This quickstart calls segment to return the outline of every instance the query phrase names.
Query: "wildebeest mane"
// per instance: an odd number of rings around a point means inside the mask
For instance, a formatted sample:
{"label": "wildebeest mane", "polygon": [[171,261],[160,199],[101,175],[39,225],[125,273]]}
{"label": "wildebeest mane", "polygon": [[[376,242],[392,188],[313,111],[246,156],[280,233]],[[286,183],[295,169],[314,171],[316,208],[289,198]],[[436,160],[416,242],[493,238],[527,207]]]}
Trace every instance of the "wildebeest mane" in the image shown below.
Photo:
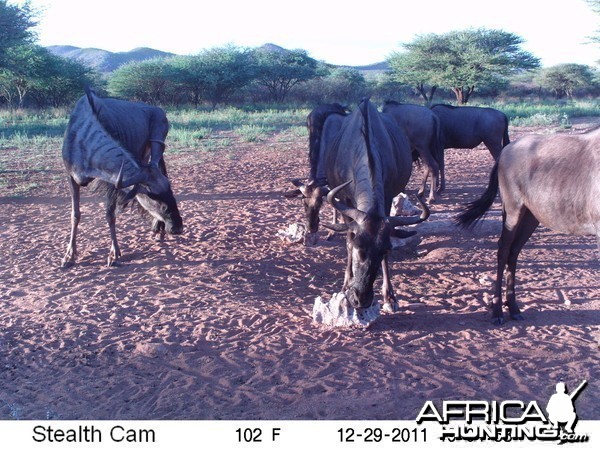
{"label": "wildebeest mane", "polygon": [[455,109],[458,107],[451,105],[441,103],[443,104],[437,104],[431,105],[430,109],[433,109],[435,107],[444,107],[448,109]]}
{"label": "wildebeest mane", "polygon": [[404,103],[399,102],[394,100],[387,100],[384,102],[384,106],[390,105],[395,106],[400,106],[404,104]]}
{"label": "wildebeest mane", "polygon": [[311,178],[315,176],[313,172],[316,168],[318,163],[319,157],[321,140],[323,128],[326,120],[330,115],[335,114],[343,116],[347,116],[349,113],[348,109],[338,103],[329,104],[321,105],[314,110],[307,119],[307,126],[309,130],[309,162],[311,169]]}

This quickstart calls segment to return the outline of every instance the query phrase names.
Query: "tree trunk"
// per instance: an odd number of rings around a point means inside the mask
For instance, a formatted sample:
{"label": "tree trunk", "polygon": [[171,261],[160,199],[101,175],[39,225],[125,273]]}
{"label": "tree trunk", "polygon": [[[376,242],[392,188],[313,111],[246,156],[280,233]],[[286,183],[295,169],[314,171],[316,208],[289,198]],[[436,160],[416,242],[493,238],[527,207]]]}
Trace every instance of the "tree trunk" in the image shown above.
{"label": "tree trunk", "polygon": [[452,90],[456,96],[456,100],[458,105],[463,105],[467,104],[471,95],[474,91],[474,86],[468,86],[465,90],[465,88],[461,86],[462,87],[456,87],[452,88]]}
{"label": "tree trunk", "polygon": [[433,86],[430,88],[429,95],[427,92],[423,83],[417,85],[416,89],[424,99],[426,107],[430,107],[431,106],[433,97],[437,89],[437,86]]}
{"label": "tree trunk", "polygon": [[464,92],[462,87],[455,87],[451,89],[454,93],[456,98],[457,105],[460,105],[465,104],[464,97]]}

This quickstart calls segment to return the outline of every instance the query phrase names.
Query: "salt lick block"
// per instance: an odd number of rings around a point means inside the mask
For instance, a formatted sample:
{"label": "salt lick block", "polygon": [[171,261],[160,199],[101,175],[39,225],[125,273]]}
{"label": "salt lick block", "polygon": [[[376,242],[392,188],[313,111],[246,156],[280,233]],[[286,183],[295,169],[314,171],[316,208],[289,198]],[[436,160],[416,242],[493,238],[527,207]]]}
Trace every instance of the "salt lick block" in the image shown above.
{"label": "salt lick block", "polygon": [[391,216],[408,216],[419,215],[422,211],[418,208],[410,201],[405,193],[401,193],[393,198],[390,213]]}
{"label": "salt lick block", "polygon": [[282,241],[290,243],[297,243],[303,240],[306,233],[306,227],[302,224],[294,223],[289,225],[287,230],[278,230],[277,234]]}
{"label": "salt lick block", "polygon": [[323,300],[320,296],[316,298],[313,308],[313,322],[331,327],[354,327],[367,328],[380,316],[380,306],[376,303],[368,308],[364,309],[359,312],[351,306],[344,293],[334,293],[329,301]]}

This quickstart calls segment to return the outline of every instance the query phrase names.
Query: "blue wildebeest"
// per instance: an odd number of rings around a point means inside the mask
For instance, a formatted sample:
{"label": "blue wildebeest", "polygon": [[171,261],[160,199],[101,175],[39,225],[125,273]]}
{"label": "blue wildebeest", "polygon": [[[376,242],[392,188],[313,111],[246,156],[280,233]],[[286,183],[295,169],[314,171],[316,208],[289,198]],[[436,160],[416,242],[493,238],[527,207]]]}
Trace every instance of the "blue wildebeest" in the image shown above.
{"label": "blue wildebeest", "polygon": [[345,223],[332,227],[338,231],[347,230],[346,242],[348,257],[343,290],[351,305],[356,309],[369,308],[374,300],[373,285],[381,265],[383,273],[384,310],[397,310],[397,304],[391,284],[387,261],[387,254],[391,247],[390,237],[395,227],[422,222],[430,215],[423,201],[419,198],[424,210],[420,218],[388,217],[393,197],[404,190],[411,174],[412,162],[410,147],[407,138],[391,117],[378,112],[369,100],[365,98],[354,112],[344,118],[338,131],[328,143],[324,163],[324,170],[331,190],[326,199],[342,214]]}
{"label": "blue wildebeest", "polygon": [[494,323],[504,324],[501,295],[504,271],[508,269],[506,296],[506,302],[512,320],[523,320],[515,295],[515,276],[517,260],[521,250],[539,223],[558,232],[577,235],[596,235],[600,251],[600,126],[594,130],[580,135],[529,135],[510,144],[504,148],[491,173],[489,185],[481,197],[470,204],[457,218],[457,222],[464,227],[473,227],[491,206],[499,189],[502,201],[503,226],[499,242],[497,275],[492,306]]}
{"label": "blue wildebeest", "polygon": [[309,133],[309,162],[310,170],[308,182],[304,183],[298,179],[291,180],[297,188],[284,194],[288,198],[302,196],[302,201],[305,211],[307,232],[304,241],[306,245],[315,245],[318,239],[317,233],[320,220],[319,214],[324,198],[329,191],[324,166],[324,161],[331,139],[338,133],[344,119],[349,113],[347,108],[337,103],[320,105],[310,112],[307,118],[307,126]]}
{"label": "blue wildebeest", "polygon": [[163,157],[164,143],[169,127],[165,112],[158,107],[115,99],[98,97],[93,91],[87,89],[86,94],[78,100],[72,113],[65,134],[62,152],[63,159],[69,178],[69,184],[72,202],[71,234],[62,265],[68,267],[74,264],[76,256],[76,240],[78,225],[80,221],[80,188],[96,180],[107,193],[106,214],[112,244],[108,258],[108,266],[116,265],[121,255],[116,236],[115,215],[118,202],[124,204],[134,198],[154,218],[153,231],[177,234],[182,232],[182,220],[167,175]]}
{"label": "blue wildebeest", "polygon": [[[456,107],[449,105],[439,104],[431,107],[432,111],[439,117],[441,126],[441,137],[443,149],[452,148],[464,148],[471,149],[483,142],[486,146],[495,160],[497,160],[503,148],[510,143],[508,132],[508,119],[504,113],[492,108],[473,107],[467,106]],[[445,189],[445,167],[443,150],[438,160],[440,167],[440,186],[441,190]]]}
{"label": "blue wildebeest", "polygon": [[387,101],[383,107],[382,112],[390,115],[395,119],[399,126],[403,128],[410,142],[414,157],[416,151],[425,168],[423,182],[418,194],[423,195],[426,187],[427,179],[431,176],[430,192],[427,200],[431,202],[435,200],[435,194],[439,189],[439,168],[438,159],[443,157],[443,149],[441,146],[440,133],[441,131],[439,118],[428,108],[424,106],[411,104],[403,104],[393,101]]}

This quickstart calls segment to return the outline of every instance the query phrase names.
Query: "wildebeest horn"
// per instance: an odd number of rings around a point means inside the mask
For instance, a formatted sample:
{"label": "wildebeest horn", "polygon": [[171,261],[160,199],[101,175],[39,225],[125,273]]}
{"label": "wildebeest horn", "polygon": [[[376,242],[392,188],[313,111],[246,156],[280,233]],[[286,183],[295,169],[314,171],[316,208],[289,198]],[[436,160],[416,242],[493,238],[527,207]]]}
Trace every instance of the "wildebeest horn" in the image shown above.
{"label": "wildebeest horn", "polygon": [[347,224],[343,223],[334,224],[334,223],[328,224],[330,223],[323,223],[322,225],[326,228],[331,230],[335,232],[344,232],[348,231],[349,227]]}
{"label": "wildebeest horn", "polygon": [[388,217],[388,221],[392,227],[411,225],[417,224],[422,222],[426,220],[430,215],[430,211],[426,204],[421,197],[417,195],[417,200],[422,205],[423,211],[418,218],[414,217],[408,217],[396,216]]}
{"label": "wildebeest horn", "polygon": [[123,161],[116,180],[115,186],[117,189],[121,189],[141,183],[147,180],[147,175],[142,170],[135,176],[127,180],[123,181],[123,177],[124,161]]}
{"label": "wildebeest horn", "polygon": [[350,218],[359,223],[362,223],[366,217],[366,213],[355,208],[353,208],[341,202],[335,198],[338,192],[345,187],[350,184],[353,180],[349,180],[333,189],[328,193],[327,197],[327,201],[337,210],[344,215]]}

